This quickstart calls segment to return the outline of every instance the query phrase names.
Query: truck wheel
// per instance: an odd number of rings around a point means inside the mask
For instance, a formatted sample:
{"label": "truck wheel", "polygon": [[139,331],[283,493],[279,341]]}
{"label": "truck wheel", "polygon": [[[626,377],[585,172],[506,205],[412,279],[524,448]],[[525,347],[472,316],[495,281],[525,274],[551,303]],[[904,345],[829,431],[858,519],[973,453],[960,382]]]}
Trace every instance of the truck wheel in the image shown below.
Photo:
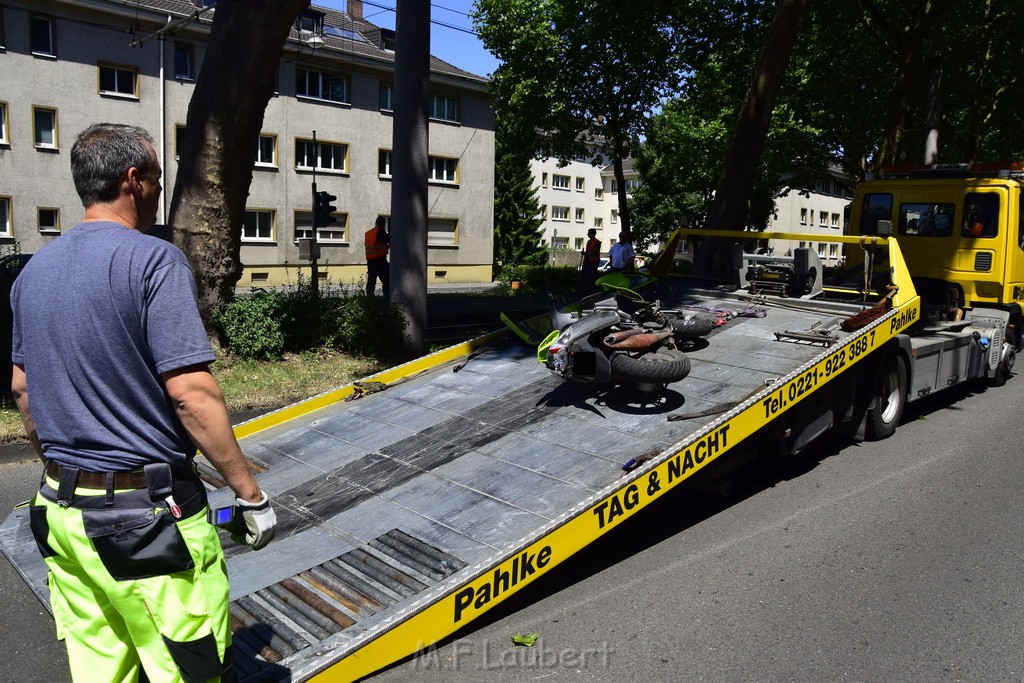
{"label": "truck wheel", "polygon": [[660,347],[654,352],[632,357],[624,353],[616,353],[611,358],[611,366],[613,374],[624,379],[641,383],[670,383],[681,380],[687,376],[690,370],[690,362],[687,356],[679,350]]}
{"label": "truck wheel", "polygon": [[710,333],[714,328],[714,320],[704,316],[696,315],[689,318],[670,318],[670,324],[676,337],[687,338],[703,337]]}
{"label": "truck wheel", "polygon": [[881,440],[890,437],[897,429],[906,403],[907,393],[907,373],[905,361],[897,353],[887,361],[879,377],[871,407],[868,412],[866,430],[868,439]]}

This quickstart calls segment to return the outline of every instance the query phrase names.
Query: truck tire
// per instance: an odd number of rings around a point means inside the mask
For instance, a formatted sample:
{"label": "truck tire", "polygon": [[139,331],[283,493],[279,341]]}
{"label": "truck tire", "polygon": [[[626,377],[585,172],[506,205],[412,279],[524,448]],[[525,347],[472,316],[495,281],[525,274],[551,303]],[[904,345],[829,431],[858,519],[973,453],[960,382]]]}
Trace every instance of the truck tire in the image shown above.
{"label": "truck tire", "polygon": [[906,363],[899,354],[895,354],[885,362],[878,378],[871,406],[867,414],[866,435],[870,440],[881,440],[890,437],[896,430],[900,422],[907,399],[907,374]]}
{"label": "truck tire", "polygon": [[689,318],[671,318],[670,323],[674,333],[674,336],[682,338],[693,338],[706,336],[713,330],[715,321],[705,316],[696,315]]}
{"label": "truck tire", "polygon": [[646,353],[636,357],[630,356],[624,353],[616,353],[611,358],[611,366],[613,374],[621,378],[641,383],[670,383],[681,380],[687,376],[690,370],[690,360],[682,351],[661,347],[652,353]]}
{"label": "truck tire", "polygon": [[999,387],[1005,385],[1011,375],[1012,370],[1015,361],[1016,347],[1017,342],[1015,333],[1013,329],[1008,327],[1004,334],[1004,347],[1001,354],[1001,360],[992,377],[988,378],[988,385],[994,387]]}

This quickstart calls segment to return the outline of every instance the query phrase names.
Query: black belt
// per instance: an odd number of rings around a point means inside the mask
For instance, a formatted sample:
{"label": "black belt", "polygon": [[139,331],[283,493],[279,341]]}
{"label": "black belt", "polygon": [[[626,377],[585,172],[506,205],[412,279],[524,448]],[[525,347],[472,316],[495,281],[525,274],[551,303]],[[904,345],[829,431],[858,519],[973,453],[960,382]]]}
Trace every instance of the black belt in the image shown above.
{"label": "black belt", "polygon": [[[145,472],[140,471],[107,473],[79,470],[76,485],[79,487],[106,490],[108,473],[113,475],[112,488],[116,490],[135,489],[142,489],[148,486]],[[59,482],[61,478],[62,466],[51,460],[46,463],[46,475]]]}

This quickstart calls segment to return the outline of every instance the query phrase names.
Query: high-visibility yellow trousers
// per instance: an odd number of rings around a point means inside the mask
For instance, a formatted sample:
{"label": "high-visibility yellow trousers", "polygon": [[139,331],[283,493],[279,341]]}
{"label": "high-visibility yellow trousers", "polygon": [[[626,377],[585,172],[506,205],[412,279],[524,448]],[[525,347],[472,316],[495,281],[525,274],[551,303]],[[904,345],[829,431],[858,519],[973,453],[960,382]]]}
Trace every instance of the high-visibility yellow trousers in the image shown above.
{"label": "high-visibility yellow trousers", "polygon": [[[151,683],[235,680],[230,647],[229,590],[224,554],[215,528],[207,520],[206,507],[175,524],[187,551],[184,560],[192,567],[163,575],[124,580],[114,579],[86,531],[81,508],[61,506],[37,493],[30,508],[32,530],[49,570],[50,601],[58,638],[65,641],[73,680],[77,683],[134,682],[139,679],[140,665]],[[106,494],[101,490],[76,488],[74,496]],[[150,505],[156,516],[169,514],[168,510]],[[58,483],[48,480],[54,490]]]}

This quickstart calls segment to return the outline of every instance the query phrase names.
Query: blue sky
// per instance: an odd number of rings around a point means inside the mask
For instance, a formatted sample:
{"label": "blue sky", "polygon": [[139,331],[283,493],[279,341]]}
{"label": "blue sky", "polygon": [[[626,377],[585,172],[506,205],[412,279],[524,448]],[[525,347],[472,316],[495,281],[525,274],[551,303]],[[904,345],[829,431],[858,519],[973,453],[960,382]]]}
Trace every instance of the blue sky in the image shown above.
{"label": "blue sky", "polygon": [[[497,62],[472,31],[472,22],[467,15],[472,10],[473,0],[441,0],[431,3],[431,54],[462,69],[479,75],[490,76],[497,67]],[[364,19],[381,27],[395,29],[395,0],[364,0]],[[345,10],[346,0],[313,0],[313,4]]]}

